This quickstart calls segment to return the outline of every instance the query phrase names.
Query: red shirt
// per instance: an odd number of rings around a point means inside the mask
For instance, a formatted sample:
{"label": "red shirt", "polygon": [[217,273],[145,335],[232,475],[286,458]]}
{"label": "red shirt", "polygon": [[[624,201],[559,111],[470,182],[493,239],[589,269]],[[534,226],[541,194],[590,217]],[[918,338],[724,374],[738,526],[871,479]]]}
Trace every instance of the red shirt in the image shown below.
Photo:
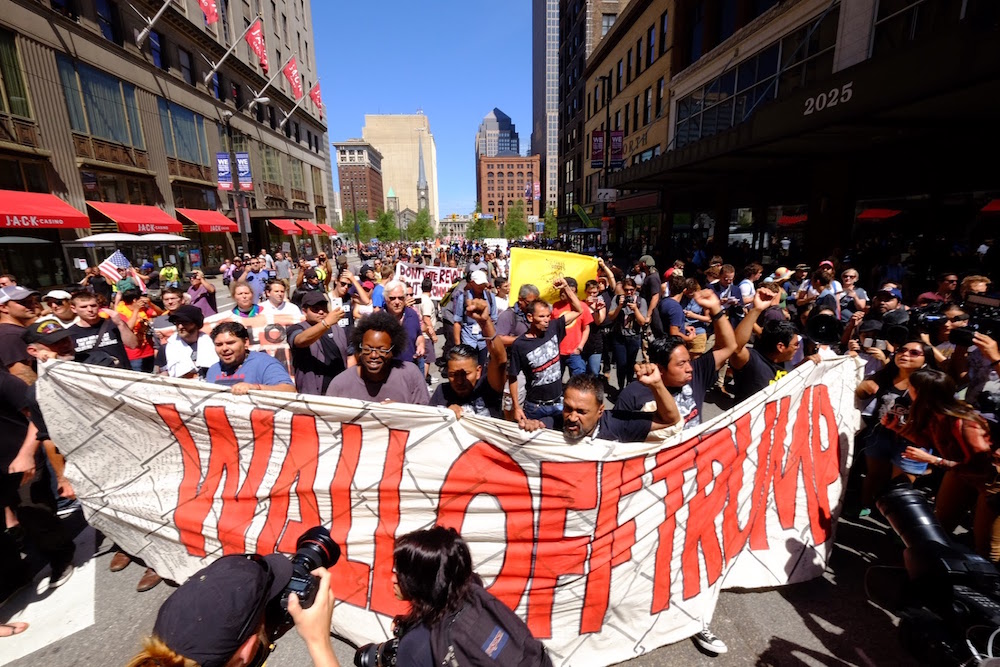
{"label": "red shirt", "polygon": [[[560,343],[560,354],[564,356],[573,354],[580,345],[583,332],[594,321],[589,307],[584,303],[583,312],[573,322],[566,325],[566,336]],[[570,302],[565,299],[554,304],[552,310],[552,318],[558,317],[572,310]]]}

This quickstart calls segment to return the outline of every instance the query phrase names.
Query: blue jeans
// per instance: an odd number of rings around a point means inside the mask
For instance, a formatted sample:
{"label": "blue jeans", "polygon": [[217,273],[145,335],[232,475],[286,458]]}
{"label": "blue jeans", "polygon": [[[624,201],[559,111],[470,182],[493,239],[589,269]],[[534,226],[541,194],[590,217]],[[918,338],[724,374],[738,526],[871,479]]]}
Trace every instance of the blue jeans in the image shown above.
{"label": "blue jeans", "polygon": [[563,409],[562,399],[557,403],[549,405],[543,405],[530,402],[526,400],[523,406],[523,411],[526,417],[530,419],[541,419],[545,417],[552,417],[561,414]]}
{"label": "blue jeans", "polygon": [[621,336],[612,341],[612,347],[613,357],[615,363],[619,389],[624,389],[628,382],[634,379],[634,367],[637,355],[641,346],[641,340],[640,336]]}
{"label": "blue jeans", "polygon": [[151,373],[154,367],[155,357],[153,356],[149,356],[136,359],[130,360],[130,366],[133,371],[140,372]]}
{"label": "blue jeans", "polygon": [[586,362],[587,372],[594,375],[601,375],[601,365],[603,354],[601,353],[595,353],[587,357]]}
{"label": "blue jeans", "polygon": [[581,355],[576,354],[562,356],[562,362],[564,367],[568,367],[569,371],[570,377],[586,373],[587,369],[586,365]]}

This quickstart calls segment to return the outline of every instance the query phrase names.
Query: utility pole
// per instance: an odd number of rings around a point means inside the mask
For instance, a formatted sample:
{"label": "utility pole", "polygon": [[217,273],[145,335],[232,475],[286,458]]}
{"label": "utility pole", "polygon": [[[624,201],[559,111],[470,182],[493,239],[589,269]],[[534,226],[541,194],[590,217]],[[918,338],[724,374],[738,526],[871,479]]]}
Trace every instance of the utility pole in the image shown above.
{"label": "utility pole", "polygon": [[246,196],[239,181],[239,170],[237,164],[233,136],[233,131],[231,122],[234,114],[227,110],[224,114],[226,124],[227,140],[229,153],[231,184],[233,189],[233,203],[241,236],[241,242],[244,254],[249,253],[249,244],[248,233],[249,217],[246,204]]}

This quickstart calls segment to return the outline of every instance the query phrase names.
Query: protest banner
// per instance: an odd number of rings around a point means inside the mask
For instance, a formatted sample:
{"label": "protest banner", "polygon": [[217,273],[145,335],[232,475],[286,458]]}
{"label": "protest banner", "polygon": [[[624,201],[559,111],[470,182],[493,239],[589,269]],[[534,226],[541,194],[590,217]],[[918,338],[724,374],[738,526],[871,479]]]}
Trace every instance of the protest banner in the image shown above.
{"label": "protest banner", "polygon": [[336,398],[260,392],[235,397],[223,387],[60,361],[43,364],[36,392],[52,438],[67,458],[66,470],[92,526],[168,579],[181,581],[223,554],[294,552],[297,536],[318,523],[328,526],[343,555],[332,569],[332,590],[338,602],[332,629],[358,644],[387,639],[392,617],[406,610],[391,589],[393,543],[397,536],[436,524],[456,527],[469,544],[476,569],[493,593],[525,619],[534,634],[544,640],[556,665],[605,665],[629,659],[695,634],[711,619],[721,589],[771,587],[819,577],[833,552],[834,532],[860,414],[853,403],[861,365],[851,357],[801,367],[728,412],[668,442],[624,444],[590,439],[571,445],[556,431],[523,432],[513,423],[472,416],[457,421],[451,410],[400,404],[381,405]]}
{"label": "protest banner", "polygon": [[541,298],[551,304],[562,298],[559,292],[552,288],[552,283],[557,279],[570,276],[576,279],[578,284],[577,290],[578,296],[582,299],[586,299],[585,282],[597,278],[597,258],[566,252],[519,248],[512,248],[510,254],[510,271],[511,295],[517,295],[522,284],[533,284],[539,289]]}
{"label": "protest banner", "polygon": [[487,251],[494,251],[498,248],[506,253],[508,248],[508,240],[505,238],[483,238],[480,245]]}
{"label": "protest banner", "polygon": [[419,295],[421,291],[421,283],[425,277],[430,277],[433,283],[432,292],[432,299],[439,302],[449,291],[453,285],[461,279],[463,272],[461,268],[427,266],[422,264],[399,262],[396,266],[396,279],[401,281],[414,288],[414,295]]}

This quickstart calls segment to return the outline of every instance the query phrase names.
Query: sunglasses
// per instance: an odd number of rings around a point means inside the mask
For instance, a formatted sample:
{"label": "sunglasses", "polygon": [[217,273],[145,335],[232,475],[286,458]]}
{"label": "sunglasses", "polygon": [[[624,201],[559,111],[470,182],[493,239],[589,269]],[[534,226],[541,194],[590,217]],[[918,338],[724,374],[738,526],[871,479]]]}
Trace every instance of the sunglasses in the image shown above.
{"label": "sunglasses", "polygon": [[905,348],[898,351],[898,356],[912,356],[919,357],[924,356],[924,351],[917,349],[913,349]]}
{"label": "sunglasses", "polygon": [[353,284],[349,282],[344,282],[340,281],[342,282],[338,282],[339,285],[345,287],[349,287]]}
{"label": "sunglasses", "polygon": [[406,296],[387,296],[386,299],[388,301],[401,301],[405,300]]}

